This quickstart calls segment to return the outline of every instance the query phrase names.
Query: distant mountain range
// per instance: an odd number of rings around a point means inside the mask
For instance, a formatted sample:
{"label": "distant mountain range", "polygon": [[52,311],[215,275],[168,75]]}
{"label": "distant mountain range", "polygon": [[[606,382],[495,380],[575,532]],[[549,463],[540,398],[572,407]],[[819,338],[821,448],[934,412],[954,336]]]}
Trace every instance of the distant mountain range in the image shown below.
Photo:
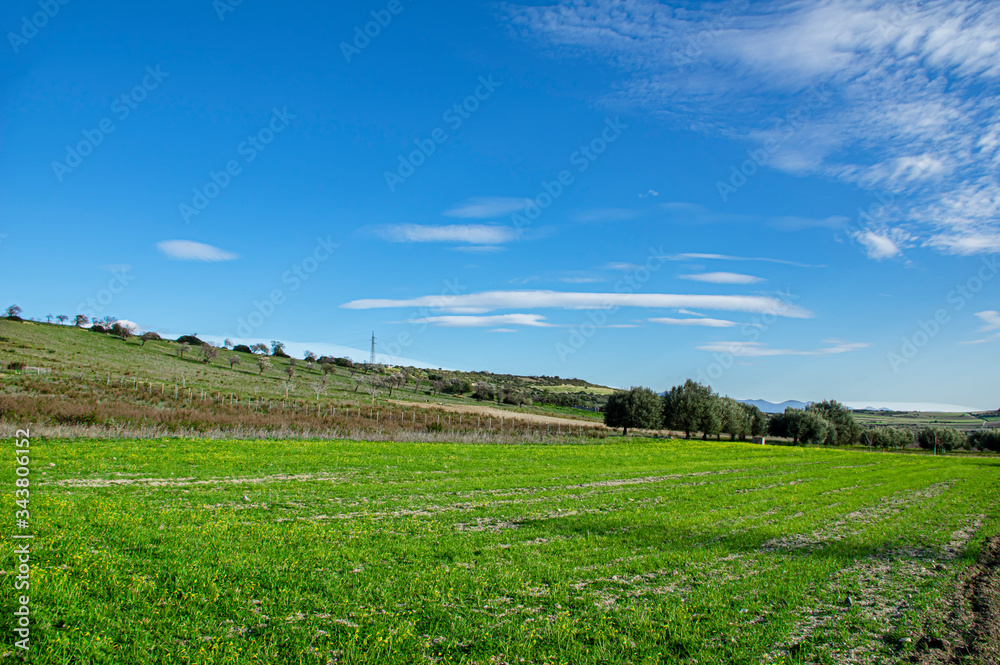
{"label": "distant mountain range", "polygon": [[792,400],[788,400],[778,404],[764,400],[754,399],[749,400],[738,400],[740,402],[756,406],[762,411],[766,413],[783,413],[787,407],[798,409],[804,409],[812,402],[804,402]]}

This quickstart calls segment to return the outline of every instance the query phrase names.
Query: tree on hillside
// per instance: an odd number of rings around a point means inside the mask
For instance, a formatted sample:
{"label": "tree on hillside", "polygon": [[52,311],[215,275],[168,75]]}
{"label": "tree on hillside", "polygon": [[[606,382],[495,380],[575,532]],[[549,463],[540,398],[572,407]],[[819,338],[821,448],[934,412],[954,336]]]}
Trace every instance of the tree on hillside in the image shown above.
{"label": "tree on hillside", "polygon": [[134,335],[134,331],[130,325],[117,320],[112,326],[109,332],[114,335],[119,337],[123,340],[127,340]]}
{"label": "tree on hillside", "polygon": [[147,341],[157,341],[161,340],[161,336],[155,332],[150,331],[143,334],[140,338],[140,346],[144,346]]}
{"label": "tree on hillside", "polygon": [[317,356],[314,352],[306,350],[304,353],[304,360],[311,362],[317,362]]}
{"label": "tree on hillside", "polygon": [[80,327],[86,326],[89,322],[89,318],[87,316],[80,314],[76,315],[74,320],[75,322],[75,326]]}
{"label": "tree on hillside", "polygon": [[15,304],[6,308],[5,312],[5,316],[9,318],[14,317],[19,317],[22,311],[23,311],[21,307]]}
{"label": "tree on hillside", "polygon": [[690,438],[691,432],[702,431],[705,435],[717,433],[720,424],[716,402],[717,396],[708,387],[689,379],[682,385],[673,387],[663,398],[663,423],[666,428],[685,432],[685,438]]}
{"label": "tree on hillside", "polygon": [[263,371],[271,367],[270,359],[266,356],[261,355],[256,357],[256,362],[259,368],[259,375],[262,375]]}
{"label": "tree on hillside", "polygon": [[276,340],[272,340],[271,345],[271,355],[277,357],[288,357],[285,351],[285,344],[282,342]]}
{"label": "tree on hillside", "polygon": [[295,365],[289,364],[284,370],[287,376],[289,381],[293,378],[296,372]]}
{"label": "tree on hillside", "polygon": [[228,350],[229,349],[233,347],[233,343],[231,339],[229,338],[225,338],[223,344],[223,348]]}
{"label": "tree on hillside", "polygon": [[54,315],[50,313],[46,315],[47,320],[47,323],[51,324],[53,323]]}
{"label": "tree on hillside", "polygon": [[268,352],[268,348],[266,344],[262,343],[257,343],[251,346],[251,351],[256,354],[266,355]]}
{"label": "tree on hillside", "polygon": [[994,429],[984,429],[970,434],[967,440],[966,447],[996,452],[1000,452],[1000,430]]}
{"label": "tree on hillside", "polygon": [[659,428],[661,421],[661,412],[660,399],[652,390],[642,387],[633,387],[626,391],[615,391],[608,399],[604,415],[604,423],[609,427],[623,427],[623,436],[627,436],[629,428],[652,429]]}
{"label": "tree on hillside", "polygon": [[496,393],[493,385],[486,382],[476,382],[473,387],[473,398],[479,401],[492,401]]}
{"label": "tree on hillside", "polygon": [[241,364],[241,359],[237,354],[233,354],[227,357],[227,362],[229,363],[231,371],[233,370],[235,366]]}
{"label": "tree on hillside", "polygon": [[178,347],[177,351],[180,358],[183,359],[184,353],[190,349],[190,345],[186,342],[182,342]]}
{"label": "tree on hillside", "polygon": [[830,429],[827,437],[828,443],[844,446],[852,445],[858,442],[862,428],[856,421],[851,410],[843,404],[833,400],[826,400],[808,405],[805,411],[814,412],[830,423]]}
{"label": "tree on hillside", "polygon": [[70,317],[64,314],[59,314],[56,318],[61,324],[65,324],[65,323]]}
{"label": "tree on hillside", "polygon": [[212,362],[219,354],[219,348],[209,343],[204,343],[201,347],[203,362],[207,364]]}
{"label": "tree on hillside", "polygon": [[327,385],[325,376],[320,379],[310,382],[310,387],[316,395],[317,401],[318,403],[321,395],[327,390]]}

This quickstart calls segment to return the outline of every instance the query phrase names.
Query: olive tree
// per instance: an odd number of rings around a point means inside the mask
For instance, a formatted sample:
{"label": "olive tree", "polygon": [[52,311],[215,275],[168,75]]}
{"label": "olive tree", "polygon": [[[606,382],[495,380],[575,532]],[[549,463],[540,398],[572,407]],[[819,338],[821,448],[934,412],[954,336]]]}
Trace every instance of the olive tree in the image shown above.
{"label": "olive tree", "polygon": [[609,397],[605,407],[604,422],[609,427],[623,427],[623,436],[627,436],[629,428],[653,429],[659,427],[661,422],[661,412],[660,399],[652,390],[642,387],[633,387],[626,391],[616,391]]}

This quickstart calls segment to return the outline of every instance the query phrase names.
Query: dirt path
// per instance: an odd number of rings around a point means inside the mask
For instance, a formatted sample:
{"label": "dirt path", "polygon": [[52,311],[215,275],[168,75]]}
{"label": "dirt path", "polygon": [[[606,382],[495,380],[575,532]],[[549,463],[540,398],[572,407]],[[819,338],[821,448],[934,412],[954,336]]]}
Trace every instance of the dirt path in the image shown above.
{"label": "dirt path", "polygon": [[1000,665],[1000,534],[986,541],[978,561],[960,574],[952,601],[952,609],[945,619],[951,633],[944,639],[921,639],[920,650],[914,661],[924,665],[943,665],[963,663],[975,663],[979,665]]}
{"label": "dirt path", "polygon": [[515,419],[537,423],[545,423],[555,425],[592,427],[604,429],[604,425],[600,423],[561,417],[508,411],[479,404],[447,404],[431,403],[421,404],[396,400],[389,400],[395,404],[413,407],[421,407],[434,408],[454,413],[471,414],[487,418],[511,420]]}

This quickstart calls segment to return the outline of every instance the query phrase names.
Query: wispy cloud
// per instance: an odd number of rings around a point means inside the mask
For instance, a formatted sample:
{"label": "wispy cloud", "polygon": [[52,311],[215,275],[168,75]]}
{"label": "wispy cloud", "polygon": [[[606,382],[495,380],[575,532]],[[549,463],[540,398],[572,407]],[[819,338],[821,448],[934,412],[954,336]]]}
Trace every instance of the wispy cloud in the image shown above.
{"label": "wispy cloud", "polygon": [[963,342],[966,344],[977,344],[993,342],[1000,340],[1000,332],[993,332],[1000,330],[1000,312],[993,310],[989,310],[975,313],[975,315],[986,324],[979,328],[977,332],[984,333],[992,333],[984,338]]}
{"label": "wispy cloud", "polygon": [[238,259],[238,255],[210,245],[188,240],[169,240],[157,243],[157,248],[170,259],[177,260],[209,262],[215,262],[228,261]]}
{"label": "wispy cloud", "polygon": [[737,262],[746,261],[766,262],[805,268],[821,268],[826,266],[822,265],[808,264],[786,260],[762,257],[745,257],[708,253],[681,253],[679,254],[663,257],[668,260],[679,261],[693,261],[710,260],[733,261]]}
{"label": "wispy cloud", "polygon": [[655,323],[677,326],[690,326],[720,328],[727,328],[739,325],[737,322],[727,320],[711,318],[650,318],[649,321]]}
{"label": "wispy cloud", "polygon": [[524,198],[502,197],[474,197],[444,212],[444,216],[469,219],[493,219],[503,217],[523,209],[530,203],[530,199]]}
{"label": "wispy cloud", "polygon": [[428,324],[436,327],[469,328],[503,326],[554,327],[554,324],[547,323],[544,316],[536,314],[503,314],[505,315],[482,316],[465,316],[461,315],[428,317],[411,320],[415,324]]}
{"label": "wispy cloud", "polygon": [[728,272],[709,272],[711,273],[688,274],[678,276],[686,280],[717,284],[736,285],[741,285],[758,283],[765,280],[762,278],[744,274]]}
{"label": "wispy cloud", "polygon": [[466,243],[477,246],[490,246],[512,241],[515,237],[514,229],[505,226],[472,224],[464,225],[433,225],[399,224],[380,228],[376,232],[384,239],[392,242],[407,243]]}
{"label": "wispy cloud", "polygon": [[770,348],[766,344],[758,342],[713,342],[695,347],[704,351],[724,353],[729,353],[736,357],[806,356],[821,356],[845,353],[869,347],[869,343],[853,343],[830,339],[823,342],[829,346],[809,350]]}
{"label": "wispy cloud", "polygon": [[[826,101],[814,110],[805,127],[783,141],[769,165],[800,175],[813,174],[858,185],[874,192],[893,192],[894,203],[884,210],[884,224],[901,229],[917,243],[954,255],[990,252],[1000,249],[1000,67],[1000,4],[993,2],[877,2],[873,0],[762,1],[729,0],[696,7],[674,8],[652,0],[630,0],[625,10],[617,0],[563,1],[540,6],[505,5],[509,18],[518,29],[566,57],[597,56],[623,72],[620,84],[608,93],[606,103],[643,109],[677,123],[758,145],[775,136],[768,119],[785,118],[803,102],[809,88],[822,88]],[[682,57],[689,44],[698,44],[698,58]],[[870,256],[885,258],[888,244]],[[719,15],[730,17],[719,27]]]}
{"label": "wispy cloud", "polygon": [[993,310],[989,310],[975,313],[975,315],[987,324],[980,328],[978,332],[987,332],[1000,329],[1000,312]]}
{"label": "wispy cloud", "polygon": [[431,295],[408,299],[361,299],[345,303],[340,307],[350,309],[411,308],[428,307],[456,314],[480,314],[503,309],[524,309],[547,308],[570,309],[608,309],[614,307],[660,308],[668,309],[689,308],[771,314],[792,318],[812,318],[812,312],[770,296],[665,294],[653,293],[590,293],[538,290],[534,291],[495,291],[458,295]]}

